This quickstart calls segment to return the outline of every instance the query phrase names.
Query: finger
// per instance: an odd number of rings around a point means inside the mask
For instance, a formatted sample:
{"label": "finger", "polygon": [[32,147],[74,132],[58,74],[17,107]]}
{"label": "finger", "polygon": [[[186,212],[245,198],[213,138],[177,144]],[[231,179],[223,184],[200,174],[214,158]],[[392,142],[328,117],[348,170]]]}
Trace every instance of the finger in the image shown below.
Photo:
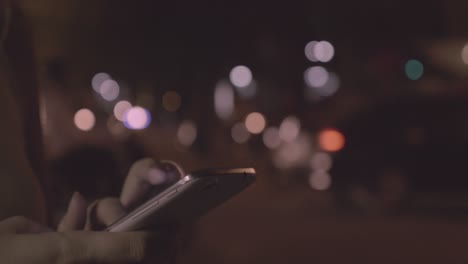
{"label": "finger", "polygon": [[22,216],[14,216],[0,222],[0,233],[7,234],[12,234],[33,233],[37,233],[49,232],[53,231],[49,228],[33,221]]}
{"label": "finger", "polygon": [[149,190],[151,186],[148,180],[147,176],[149,171],[152,167],[156,167],[156,163],[153,159],[147,158],[138,161],[134,163],[130,169],[126,179],[124,183],[120,198],[121,203],[125,208],[129,208],[137,201],[141,199]]}
{"label": "finger", "polygon": [[72,197],[69,204],[67,211],[60,222],[58,226],[58,231],[62,232],[67,231],[77,230],[81,230],[84,226],[86,218],[86,210],[87,206],[85,200],[79,192],[75,192]]}
{"label": "finger", "polygon": [[[136,162],[131,168],[124,184],[121,196],[121,202],[125,209],[130,209],[137,205],[149,195],[153,195],[163,190],[165,185],[179,180],[183,174],[182,169],[175,162],[167,161],[156,162],[152,159],[148,158]],[[162,187],[159,189],[154,187],[156,186]]]}
{"label": "finger", "polygon": [[102,228],[110,225],[124,215],[125,215],[125,211],[118,198],[106,198],[97,201],[92,205],[88,208],[88,215],[90,219],[87,222],[86,230],[98,230]]}

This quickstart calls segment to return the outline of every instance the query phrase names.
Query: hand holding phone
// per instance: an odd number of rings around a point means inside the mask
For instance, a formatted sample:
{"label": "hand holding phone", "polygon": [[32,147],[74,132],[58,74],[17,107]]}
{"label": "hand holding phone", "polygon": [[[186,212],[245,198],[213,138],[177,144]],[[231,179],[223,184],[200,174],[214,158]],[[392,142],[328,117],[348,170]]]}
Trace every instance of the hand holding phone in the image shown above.
{"label": "hand holding phone", "polygon": [[200,216],[209,210],[221,204],[250,185],[255,179],[255,170],[252,168],[236,168],[232,169],[209,169],[197,171],[189,174],[184,177],[161,193],[151,198],[146,202],[136,208],[109,226],[106,230],[112,232],[117,232],[132,231],[146,229],[152,229],[165,224],[174,224],[184,222]]}

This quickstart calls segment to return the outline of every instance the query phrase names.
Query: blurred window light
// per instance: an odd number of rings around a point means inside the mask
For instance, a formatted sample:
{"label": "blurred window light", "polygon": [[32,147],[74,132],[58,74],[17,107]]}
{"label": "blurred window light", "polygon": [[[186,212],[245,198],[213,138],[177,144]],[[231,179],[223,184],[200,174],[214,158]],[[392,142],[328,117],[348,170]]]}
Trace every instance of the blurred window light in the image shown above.
{"label": "blurred window light", "polygon": [[280,125],[279,130],[279,138],[287,142],[290,142],[297,138],[300,132],[301,126],[300,120],[296,117],[292,116],[289,116],[284,119]]}
{"label": "blurred window light", "polygon": [[331,182],[331,177],[327,172],[323,171],[315,171],[310,174],[309,179],[309,183],[311,187],[312,188],[319,191],[323,191],[329,189],[331,185],[332,181]]}
{"label": "blurred window light", "polygon": [[177,137],[180,144],[187,147],[191,146],[195,141],[197,137],[197,128],[194,122],[193,121],[185,120],[180,125],[177,132]]}
{"label": "blurred window light", "polygon": [[101,85],[99,91],[102,97],[107,101],[112,101],[116,99],[119,95],[120,91],[120,87],[118,83],[114,80],[105,80]]}
{"label": "blurred window light", "polygon": [[307,43],[304,50],[306,58],[312,62],[318,62],[318,59],[316,58],[314,49],[316,45],[319,42],[315,41],[311,41]]}
{"label": "blurred window light", "polygon": [[130,102],[123,100],[124,101],[119,101],[119,102],[115,104],[113,111],[115,118],[120,121],[123,121],[124,113],[132,107],[132,105]]}
{"label": "blurred window light", "polygon": [[96,120],[94,114],[91,110],[84,108],[77,111],[74,116],[74,121],[75,125],[79,130],[86,131],[90,131],[95,125]]}
{"label": "blurred window light", "polygon": [[234,125],[231,130],[231,135],[233,139],[235,142],[240,144],[245,143],[249,140],[250,136],[250,134],[244,124],[244,123],[239,122]]}
{"label": "blurred window light", "polygon": [[335,129],[326,129],[322,131],[321,131],[318,136],[318,141],[320,146],[324,151],[331,152],[336,152],[341,150],[344,146],[345,142],[345,138],[343,134],[337,130]]}
{"label": "blurred window light", "polygon": [[307,85],[311,87],[320,87],[324,86],[327,82],[329,78],[329,74],[327,70],[324,67],[320,66],[314,66],[307,69],[304,74],[304,79]]}
{"label": "blurred window light", "polygon": [[314,154],[313,154],[311,158],[310,164],[312,169],[318,171],[328,171],[331,169],[332,165],[332,158],[330,154],[323,152],[318,152]]}
{"label": "blurred window light", "polygon": [[228,82],[221,81],[216,84],[214,95],[214,103],[215,111],[218,117],[224,120],[229,119],[232,115],[234,111],[234,93],[232,88]]}
{"label": "blurred window light", "polygon": [[317,43],[316,43],[313,48],[315,58],[319,61],[324,62],[329,62],[334,57],[335,51],[334,47],[333,46],[330,42],[326,41],[321,41]]}
{"label": "blurred window light", "polygon": [[237,87],[242,87],[240,88],[246,87],[251,84],[251,83],[253,79],[251,70],[247,67],[242,65],[240,65],[233,68],[230,73],[230,79],[231,83]]}
{"label": "blurred window light", "polygon": [[253,134],[258,134],[262,133],[266,126],[266,121],[265,117],[261,114],[257,112],[252,112],[254,113],[251,113],[247,116],[245,121],[245,125],[248,131]]}
{"label": "blurred window light", "polygon": [[405,65],[405,72],[407,77],[411,80],[417,80],[421,78],[424,72],[424,67],[422,63],[418,60],[414,59],[410,59],[412,60],[407,61]]}
{"label": "blurred window light", "polygon": [[279,132],[278,128],[274,127],[270,127],[266,129],[263,134],[263,142],[267,148],[272,149],[274,149],[280,146],[281,142],[281,140],[279,136]]}
{"label": "blurred window light", "polygon": [[103,83],[104,82],[111,79],[111,77],[109,74],[102,72],[94,75],[91,82],[93,90],[97,92],[98,93],[100,93],[101,86]]}
{"label": "blurred window light", "polygon": [[463,64],[467,64],[468,66],[468,43],[466,43],[462,50],[461,55],[462,61],[465,63]]}
{"label": "blurred window light", "polygon": [[180,108],[181,104],[181,98],[179,94],[177,92],[173,91],[167,91],[163,96],[163,102],[162,100],[163,107],[166,111],[173,112],[177,111]]}
{"label": "blurred window light", "polygon": [[135,130],[139,130],[147,128],[150,125],[151,121],[151,116],[148,110],[144,108],[139,106],[136,106],[131,108],[124,113],[123,121],[125,126],[129,129]]}

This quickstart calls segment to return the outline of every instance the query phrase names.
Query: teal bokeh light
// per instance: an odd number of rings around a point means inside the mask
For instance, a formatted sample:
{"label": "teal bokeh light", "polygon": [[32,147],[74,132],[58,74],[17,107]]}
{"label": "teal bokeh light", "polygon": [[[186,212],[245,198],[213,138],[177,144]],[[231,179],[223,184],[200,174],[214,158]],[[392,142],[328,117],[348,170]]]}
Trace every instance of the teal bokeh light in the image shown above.
{"label": "teal bokeh light", "polygon": [[417,80],[421,78],[424,72],[424,68],[423,64],[419,61],[415,59],[410,59],[412,60],[407,61],[405,65],[405,72],[407,77],[411,80]]}

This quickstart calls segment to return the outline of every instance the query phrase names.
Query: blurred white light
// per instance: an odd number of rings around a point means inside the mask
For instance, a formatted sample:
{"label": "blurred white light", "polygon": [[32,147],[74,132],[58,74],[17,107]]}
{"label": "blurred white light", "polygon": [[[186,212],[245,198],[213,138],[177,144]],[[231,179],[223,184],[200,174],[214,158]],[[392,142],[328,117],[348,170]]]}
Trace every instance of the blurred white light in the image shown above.
{"label": "blurred white light", "polygon": [[316,45],[319,42],[315,41],[311,41],[307,43],[304,50],[306,58],[313,62],[317,62],[318,60],[315,55],[315,53],[314,49]]}
{"label": "blurred white light", "polygon": [[234,93],[232,88],[229,83],[223,81],[219,81],[215,88],[214,97],[214,103],[215,111],[218,117],[224,120],[228,119],[232,116],[234,109]]}
{"label": "blurred white light", "polygon": [[313,189],[321,191],[329,189],[331,185],[331,178],[329,174],[327,172],[323,171],[313,171],[309,177],[309,183],[310,185]]}
{"label": "blurred white light", "polygon": [[92,88],[98,93],[100,93],[101,85],[102,85],[104,81],[112,79],[111,78],[111,76],[109,74],[101,72],[102,73],[97,73],[97,74],[93,76],[91,83],[92,84]]}
{"label": "blurred white light", "polygon": [[329,62],[334,56],[335,51],[333,46],[330,42],[326,41],[320,41],[314,45],[314,55],[317,60],[323,62]]}
{"label": "blurred white light", "polygon": [[326,83],[322,86],[315,89],[318,95],[319,94],[321,96],[330,96],[334,94],[338,90],[340,83],[339,77],[334,73],[333,72],[329,72],[328,75],[328,79]]}
{"label": "blurred white light", "polygon": [[151,116],[148,110],[139,106],[136,106],[131,108],[124,113],[123,119],[125,127],[135,130],[139,130],[147,128],[150,125],[151,121]]}
{"label": "blurred white light", "polygon": [[287,142],[293,141],[299,135],[301,126],[299,119],[293,116],[287,116],[282,122],[279,128],[279,137],[283,140]]}
{"label": "blurred white light", "polygon": [[95,123],[95,116],[92,111],[89,110],[84,108],[77,111],[74,116],[74,120],[75,126],[79,129],[83,131],[89,131],[94,127]]}
{"label": "blurred white light", "polygon": [[275,166],[281,169],[285,169],[297,166],[307,166],[309,161],[310,154],[312,150],[312,144],[309,136],[304,133],[300,133],[301,134],[291,142],[286,142],[280,145],[274,153],[273,160]]}
{"label": "blurred white light", "polygon": [[323,152],[318,152],[314,154],[311,159],[310,164],[313,170],[318,171],[327,171],[331,169],[332,165],[332,158],[330,154]]}
{"label": "blurred white light", "polygon": [[246,87],[251,84],[252,80],[253,79],[251,70],[247,67],[242,65],[240,65],[233,68],[230,73],[230,80],[232,84],[238,87]]}
{"label": "blurred white light", "polygon": [[244,124],[245,123],[237,123],[232,127],[231,131],[231,135],[233,139],[235,142],[240,144],[244,143],[248,141],[250,137],[250,133],[247,130]]}
{"label": "blurred white light", "polygon": [[253,134],[260,134],[264,130],[266,125],[266,121],[265,117],[261,114],[257,112],[252,112],[254,113],[251,113],[247,116],[245,121],[245,125],[248,131]]}
{"label": "blurred white light", "polygon": [[177,133],[177,137],[180,144],[187,147],[192,145],[196,139],[197,135],[197,128],[194,122],[187,120],[181,123],[178,129]]}
{"label": "blurred white light", "polygon": [[304,74],[304,79],[307,85],[311,87],[320,87],[324,86],[327,82],[329,78],[329,74],[327,70],[323,67],[319,66],[314,66],[307,69]]}
{"label": "blurred white light", "polygon": [[267,147],[270,149],[274,149],[280,146],[281,142],[281,140],[279,136],[279,132],[278,128],[274,127],[270,127],[266,129],[263,134],[263,141],[266,147]]}
{"label": "blurred white light", "polygon": [[236,89],[240,96],[247,99],[253,98],[256,95],[257,91],[257,85],[254,79],[252,82],[248,85],[244,87],[236,87]]}
{"label": "blurred white light", "polygon": [[108,101],[112,101],[116,99],[119,96],[120,90],[119,84],[114,80],[106,80],[101,84],[99,92],[104,99]]}
{"label": "blurred white light", "polygon": [[130,102],[123,100],[125,101],[119,101],[119,102],[115,104],[113,111],[115,118],[120,121],[124,121],[123,120],[124,113],[132,107],[132,105]]}

